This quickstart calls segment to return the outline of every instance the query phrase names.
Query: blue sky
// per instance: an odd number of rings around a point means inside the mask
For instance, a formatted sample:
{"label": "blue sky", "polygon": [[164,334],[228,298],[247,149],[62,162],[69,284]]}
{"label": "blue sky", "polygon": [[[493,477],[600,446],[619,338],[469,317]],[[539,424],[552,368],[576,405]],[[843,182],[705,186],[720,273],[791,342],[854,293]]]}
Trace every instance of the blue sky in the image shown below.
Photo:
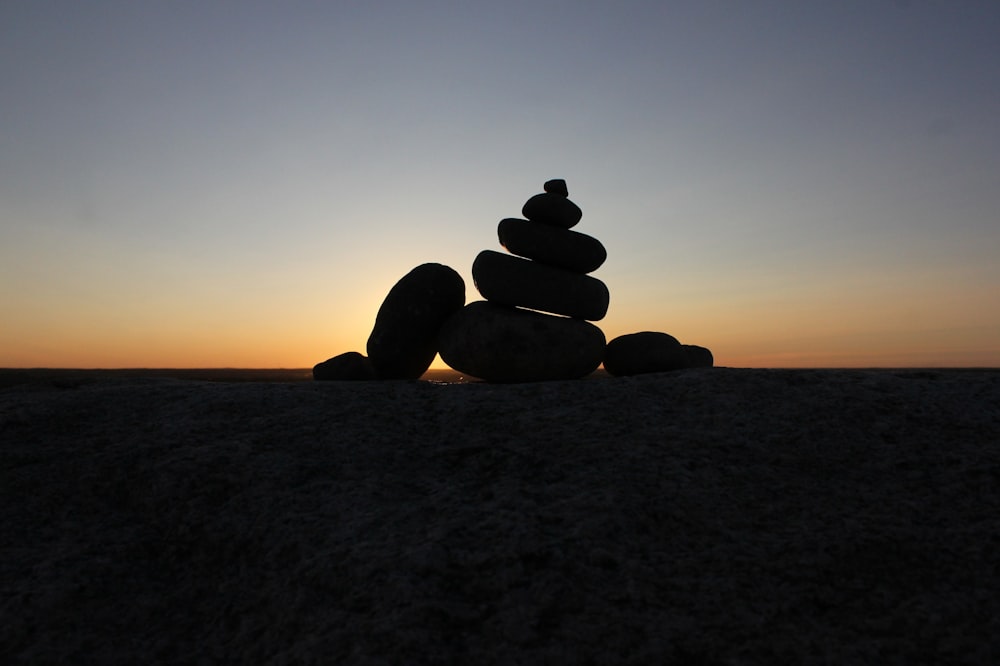
{"label": "blue sky", "polygon": [[480,249],[497,249],[496,222],[510,216],[549,178],[564,178],[585,215],[577,229],[601,239],[610,258],[595,274],[612,292],[605,335],[656,329],[713,349],[719,364],[738,366],[999,365],[1000,361],[1000,85],[1000,6],[992,2],[335,2],[13,2],[0,5],[0,296],[10,321],[0,334],[0,366],[134,367],[159,366],[306,367],[343,351],[362,350],[381,300],[395,281],[419,263],[450,264],[467,279],[467,301],[478,300],[469,269]]}

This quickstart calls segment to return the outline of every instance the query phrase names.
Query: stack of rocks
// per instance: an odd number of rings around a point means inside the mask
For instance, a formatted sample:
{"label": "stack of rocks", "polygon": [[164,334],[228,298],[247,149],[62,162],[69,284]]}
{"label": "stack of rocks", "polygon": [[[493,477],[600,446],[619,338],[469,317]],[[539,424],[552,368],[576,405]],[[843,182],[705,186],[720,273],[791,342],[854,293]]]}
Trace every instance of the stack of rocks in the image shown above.
{"label": "stack of rocks", "polygon": [[476,257],[472,270],[475,285],[485,300],[471,303],[452,315],[442,328],[438,341],[441,358],[452,368],[487,381],[515,382],[578,378],[593,372],[603,360],[606,340],[602,330],[588,322],[601,320],[607,312],[610,295],[604,283],[588,274],[603,265],[607,251],[597,239],[571,230],[583,217],[580,208],[569,199],[565,180],[552,180],[544,184],[544,193],[531,197],[521,209],[525,219],[506,218],[498,224],[499,242],[510,254],[485,249]]}
{"label": "stack of rocks", "polygon": [[458,273],[446,265],[430,263],[417,266],[396,283],[379,309],[367,346],[368,357],[352,350],[314,365],[313,375],[316,380],[416,380],[424,374],[437,353],[450,367],[473,377],[495,382],[520,382],[580,378],[593,372],[602,362],[609,375],[621,376],[711,366],[715,363],[710,349],[683,344],[667,333],[646,331],[619,336],[606,344],[605,334],[592,323],[606,316],[610,293],[601,281],[589,275],[604,263],[607,251],[597,239],[571,230],[583,217],[580,208],[569,200],[565,180],[546,181],[543,193],[531,197],[521,209],[525,219],[505,218],[498,225],[499,243],[509,254],[484,249],[474,260],[472,271],[477,289],[486,300],[464,305],[465,285]]}

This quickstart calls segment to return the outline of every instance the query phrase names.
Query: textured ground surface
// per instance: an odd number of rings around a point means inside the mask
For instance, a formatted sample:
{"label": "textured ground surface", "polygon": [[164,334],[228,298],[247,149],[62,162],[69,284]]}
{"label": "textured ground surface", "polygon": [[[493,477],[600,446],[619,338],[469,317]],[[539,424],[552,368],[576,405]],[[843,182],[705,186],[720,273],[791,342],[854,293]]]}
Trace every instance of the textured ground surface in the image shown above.
{"label": "textured ground surface", "polygon": [[0,388],[0,652],[15,663],[360,663],[552,664],[998,663],[1000,658],[1000,371],[776,371],[716,369],[639,377],[517,385],[406,383],[218,382],[83,374],[70,381],[11,382]]}

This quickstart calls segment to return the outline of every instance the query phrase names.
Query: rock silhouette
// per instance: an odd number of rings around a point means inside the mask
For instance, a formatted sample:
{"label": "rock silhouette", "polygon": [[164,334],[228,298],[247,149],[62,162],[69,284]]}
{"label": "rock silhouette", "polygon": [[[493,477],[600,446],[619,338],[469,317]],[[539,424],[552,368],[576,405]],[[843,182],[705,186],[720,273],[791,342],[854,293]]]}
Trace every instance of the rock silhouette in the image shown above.
{"label": "rock silhouette", "polygon": [[374,368],[368,358],[358,352],[352,351],[338,355],[318,364],[313,367],[313,378],[319,381],[372,380],[377,378]]}
{"label": "rock silhouette", "polygon": [[604,360],[605,370],[610,374],[620,376],[681,369],[687,367],[687,359],[682,345],[677,339],[666,333],[646,331],[619,336],[608,342]]}
{"label": "rock silhouette", "polygon": [[545,193],[532,196],[521,209],[527,220],[508,218],[498,223],[498,238],[509,254],[484,249],[474,260],[472,271],[476,288],[486,300],[472,303],[454,315],[445,325],[440,338],[440,356],[452,368],[487,381],[516,382],[579,378],[592,372],[602,363],[606,338],[600,329],[586,320],[597,321],[606,315],[610,296],[603,282],[586,274],[600,266],[606,258],[606,251],[597,239],[568,230],[582,218],[582,211],[569,199],[565,180],[551,180],[544,184]]}
{"label": "rock silhouette", "polygon": [[458,273],[445,265],[430,263],[417,266],[394,285],[380,307],[367,346],[368,357],[356,352],[343,353],[313,367],[315,380],[417,379],[426,372],[437,353],[452,369],[492,382],[523,382],[580,378],[591,373],[603,362],[608,373],[617,376],[714,366],[714,357],[708,348],[683,344],[667,333],[646,331],[623,335],[607,343],[604,333],[593,322],[605,318],[611,298],[605,283],[589,274],[604,264],[608,253],[596,238],[571,230],[582,218],[582,210],[569,199],[566,181],[554,178],[543,185],[544,192],[530,197],[521,209],[526,219],[504,218],[497,227],[497,238],[508,254],[490,250],[479,252],[471,267],[475,286],[485,300],[465,305],[465,285]]}
{"label": "rock silhouette", "polygon": [[486,301],[476,301],[463,308],[446,322],[440,333],[440,355],[449,366],[466,374],[493,382],[524,382],[580,378],[593,372],[600,363],[605,347],[605,334],[596,326],[584,320],[547,315],[523,309],[494,304]]}
{"label": "rock silhouette", "polygon": [[604,368],[610,374],[617,376],[624,376],[677,370],[698,367],[712,367],[714,360],[710,351],[706,348],[694,345],[683,345],[675,337],[663,332],[644,331],[620,336],[608,342],[604,360]]}
{"label": "rock silhouette", "polygon": [[543,187],[543,191],[547,193],[553,193],[558,194],[564,197],[568,197],[568,188],[564,179],[553,179],[544,183]]}
{"label": "rock silhouette", "polygon": [[603,245],[596,239],[590,236],[569,230],[515,218],[508,218],[501,221],[498,226],[498,236],[500,243],[511,254],[530,259],[549,266],[561,268],[578,273],[589,273],[598,269],[606,261],[607,254]]}
{"label": "rock silhouette", "polygon": [[714,367],[714,356],[710,350],[704,347],[695,345],[683,344],[688,363],[688,367]]}
{"label": "rock silhouette", "polygon": [[561,179],[555,179],[546,182],[543,187],[544,193],[538,194],[530,198],[522,208],[522,213],[528,220],[542,224],[551,225],[568,229],[576,225],[582,217],[582,211],[578,206],[568,199],[568,190],[565,181]]}
{"label": "rock silhouette", "polygon": [[397,282],[386,297],[377,313],[375,325],[367,342],[368,356],[379,379],[417,379],[426,372],[438,351],[437,339],[440,328],[447,319],[465,304],[465,284],[460,275],[450,267],[428,262],[415,268]]}
{"label": "rock silhouette", "polygon": [[604,283],[593,277],[546,265],[542,263],[485,249],[475,259],[472,269],[475,285],[482,296],[492,303],[524,308],[581,319],[596,321],[602,319],[606,314],[609,302],[609,293]]}

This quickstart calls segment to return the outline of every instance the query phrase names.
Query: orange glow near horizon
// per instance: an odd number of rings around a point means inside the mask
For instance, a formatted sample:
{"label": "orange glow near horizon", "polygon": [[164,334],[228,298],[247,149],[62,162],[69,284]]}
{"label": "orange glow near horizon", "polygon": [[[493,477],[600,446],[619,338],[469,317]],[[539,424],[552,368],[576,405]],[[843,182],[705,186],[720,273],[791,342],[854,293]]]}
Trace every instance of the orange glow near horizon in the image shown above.
{"label": "orange glow near horizon", "polygon": [[[97,369],[102,368],[305,368],[349,350],[364,353],[369,328],[363,324],[340,334],[310,329],[300,322],[271,327],[246,322],[246,329],[185,327],[178,324],[164,330],[137,327],[107,330],[97,327],[67,331],[57,328],[20,332],[27,337],[3,336],[4,351],[0,356],[0,367]],[[682,332],[665,327],[647,326],[624,327],[620,322],[614,328],[601,326],[609,340],[622,334],[644,330],[665,330],[684,342],[711,348],[717,366],[759,368],[969,367],[1000,367],[1000,349],[987,328],[979,331],[895,333],[842,333],[819,336],[807,329],[801,337],[767,337],[768,330],[747,330],[741,338],[736,332],[720,335],[706,328],[703,334],[694,328]],[[447,366],[437,355],[430,368],[444,370]]]}
{"label": "orange glow near horizon", "polygon": [[[406,271],[373,268],[351,285],[302,269],[277,281],[271,276],[235,289],[229,284],[204,285],[189,277],[152,272],[154,281],[125,283],[103,279],[86,291],[62,293],[63,285],[49,285],[32,299],[11,287],[5,296],[14,315],[0,329],[0,368],[305,368],[347,351],[366,353],[365,346],[379,306],[395,280]],[[881,367],[1000,367],[1000,313],[983,306],[993,300],[992,281],[973,275],[938,281],[932,273],[917,283],[889,275],[857,275],[835,278],[800,292],[795,283],[776,285],[744,279],[738,290],[721,278],[693,277],[705,290],[695,294],[673,293],[656,283],[624,283],[621,277],[608,270],[612,300],[607,318],[597,323],[609,340],[624,334],[647,330],[668,332],[684,343],[709,347],[718,366],[758,368]],[[480,298],[469,276],[465,275],[467,303]],[[430,367],[447,368],[439,356]],[[320,285],[306,291],[300,285]]]}
{"label": "orange glow near horizon", "polygon": [[[260,296],[262,282],[241,291],[199,285],[192,280],[176,291],[163,291],[161,275],[143,290],[138,282],[124,285],[100,283],[88,293],[61,295],[53,285],[47,298],[29,298],[9,289],[9,312],[15,313],[0,330],[0,368],[307,368],[346,351],[366,352],[365,346],[379,306],[400,271],[387,271],[359,280],[363,286],[328,284],[312,273],[283,278],[285,283]],[[879,367],[1000,367],[1000,314],[983,306],[992,300],[991,280],[935,283],[931,276],[916,287],[897,288],[903,280],[862,276],[836,278],[841,290],[814,284],[809,292],[757,284],[733,294],[729,283],[706,286],[708,292],[690,295],[665,293],[661,285],[640,283],[617,289],[620,279],[613,274],[606,279],[613,294],[608,316],[597,324],[609,339],[644,330],[669,332],[683,343],[709,347],[718,366],[758,368]],[[478,293],[466,276],[466,301],[478,300]],[[320,284],[310,291],[294,288],[298,284]],[[447,368],[439,356],[430,367]],[[666,301],[670,307],[649,307]]]}
{"label": "orange glow near horizon", "polygon": [[[350,350],[363,353],[379,306],[393,284],[416,262],[410,255],[373,263],[344,265],[329,273],[320,261],[301,262],[270,274],[241,263],[210,273],[193,272],[182,264],[128,259],[113,273],[102,262],[78,279],[37,270],[24,258],[24,272],[33,278],[30,291],[13,284],[0,286],[10,316],[0,331],[0,368],[305,368]],[[994,301],[995,278],[979,269],[951,265],[946,273],[932,269],[872,264],[866,272],[811,274],[808,282],[771,273],[735,275],[696,266],[688,270],[682,286],[648,279],[634,281],[614,257],[594,275],[607,283],[612,294],[608,317],[597,323],[609,340],[624,334],[646,330],[667,332],[684,343],[709,347],[718,366],[758,368],[881,367],[1000,367],[1000,312],[986,306]],[[441,259],[474,256],[475,248],[411,248],[412,255]],[[480,299],[469,275],[465,274],[467,303]],[[448,368],[438,356],[431,368]]]}

